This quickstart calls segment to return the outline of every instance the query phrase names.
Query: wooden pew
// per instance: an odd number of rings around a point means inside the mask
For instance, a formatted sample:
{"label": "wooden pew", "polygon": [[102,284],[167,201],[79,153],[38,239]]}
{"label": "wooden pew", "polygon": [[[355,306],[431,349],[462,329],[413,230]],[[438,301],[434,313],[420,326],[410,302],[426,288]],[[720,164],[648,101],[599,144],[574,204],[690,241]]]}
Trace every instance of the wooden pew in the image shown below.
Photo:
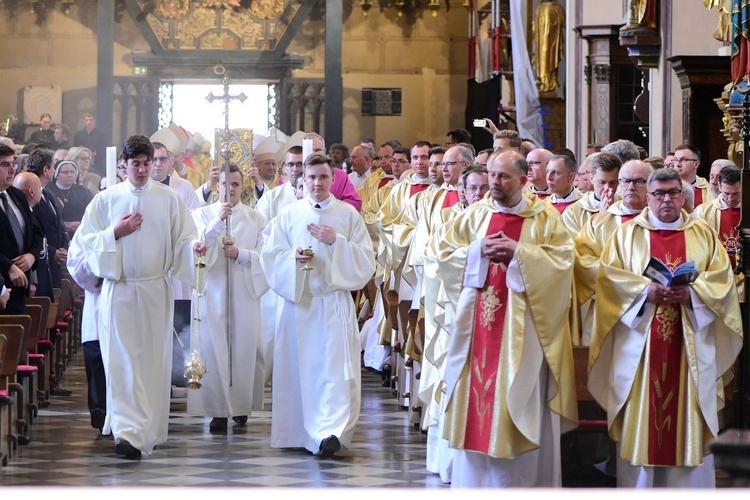
{"label": "wooden pew", "polygon": [[19,368],[27,366],[26,363],[25,351],[29,336],[32,334],[32,318],[28,315],[0,315],[0,325],[20,325],[23,330],[23,336],[21,340],[20,350],[13,366],[14,371],[11,375],[7,375],[6,384],[4,387],[0,383],[0,389],[8,389],[16,400],[16,414],[15,425],[18,434],[24,434],[27,430],[27,422],[30,418],[28,414],[30,412],[29,407],[30,402],[29,395],[25,389],[22,378],[19,374]]}
{"label": "wooden pew", "polygon": [[[5,438],[6,435],[9,431],[7,424],[8,416],[6,413],[10,413],[10,405],[3,404],[7,395],[3,395],[2,391],[0,391],[0,469],[6,462],[8,442]],[[5,355],[7,342],[7,337],[3,334],[0,333],[0,374],[2,371],[3,359]]]}
{"label": "wooden pew", "polygon": [[0,369],[0,417],[3,421],[3,433],[0,437],[0,454],[4,454],[2,464],[7,465],[18,443],[18,435],[16,429],[16,399],[8,388],[15,380],[16,371],[24,340],[24,331],[23,326],[16,324],[0,325],[0,334],[6,337],[7,341],[5,352]]}
{"label": "wooden pew", "polygon": [[[575,375],[576,393],[579,409],[579,413],[585,416],[580,419],[578,431],[601,432],[608,432],[606,413],[599,407],[590,393],[587,386],[588,378],[588,370],[589,346],[573,346],[573,354]],[[595,418],[589,418],[593,415]]]}
{"label": "wooden pew", "polygon": [[37,415],[38,409],[39,368],[35,364],[31,362],[31,354],[36,351],[37,342],[46,324],[46,317],[44,317],[44,308],[40,305],[27,303],[25,313],[32,319],[31,324],[30,333],[26,338],[26,342],[23,349],[18,369],[18,379],[23,387],[24,400],[23,404],[25,425],[25,431],[32,425],[34,419]]}
{"label": "wooden pew", "polygon": [[29,364],[37,367],[38,371],[37,387],[35,389],[37,393],[37,405],[46,405],[47,397],[47,388],[49,384],[50,366],[49,354],[45,355],[47,342],[49,341],[49,329],[54,327],[56,323],[55,321],[56,307],[52,313],[53,304],[50,298],[45,296],[36,296],[26,299],[27,306],[34,304],[41,307],[41,321],[39,333],[34,345],[28,344],[27,348],[29,352]]}

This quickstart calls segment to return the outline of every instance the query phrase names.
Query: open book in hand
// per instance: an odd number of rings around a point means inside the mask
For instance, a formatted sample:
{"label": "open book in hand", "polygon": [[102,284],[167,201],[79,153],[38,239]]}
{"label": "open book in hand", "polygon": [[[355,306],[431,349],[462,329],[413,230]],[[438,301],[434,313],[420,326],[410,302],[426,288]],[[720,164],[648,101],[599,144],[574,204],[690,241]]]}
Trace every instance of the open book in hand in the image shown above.
{"label": "open book in hand", "polygon": [[689,261],[677,267],[673,272],[658,258],[652,257],[643,275],[651,279],[652,281],[657,282],[667,287],[674,286],[686,285],[695,281],[701,272],[695,266],[693,261]]}

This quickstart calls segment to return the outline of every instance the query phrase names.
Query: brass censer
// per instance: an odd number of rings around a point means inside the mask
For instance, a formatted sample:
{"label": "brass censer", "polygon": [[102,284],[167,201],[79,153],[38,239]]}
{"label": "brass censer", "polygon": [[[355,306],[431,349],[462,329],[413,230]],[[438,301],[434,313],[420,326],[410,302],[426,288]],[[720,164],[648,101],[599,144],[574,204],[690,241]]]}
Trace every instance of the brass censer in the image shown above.
{"label": "brass censer", "polygon": [[190,358],[185,365],[184,376],[187,380],[187,387],[190,389],[199,389],[202,385],[200,381],[206,372],[206,368],[199,350],[199,338],[201,331],[201,327],[200,308],[205,291],[206,279],[206,268],[205,257],[201,256],[196,256],[195,271],[195,289],[194,298],[192,305],[190,351],[191,351]]}

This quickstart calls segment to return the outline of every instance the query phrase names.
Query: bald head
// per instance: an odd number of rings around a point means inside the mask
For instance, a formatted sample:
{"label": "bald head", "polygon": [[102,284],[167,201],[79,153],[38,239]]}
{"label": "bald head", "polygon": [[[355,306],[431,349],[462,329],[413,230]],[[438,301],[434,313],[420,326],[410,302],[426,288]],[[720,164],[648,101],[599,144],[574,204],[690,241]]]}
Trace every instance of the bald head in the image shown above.
{"label": "bald head", "polygon": [[547,190],[547,172],[546,174],[547,165],[554,155],[549,150],[538,148],[528,153],[526,159],[529,171],[528,174],[528,181],[540,190]]}
{"label": "bald head", "polygon": [[13,185],[18,189],[24,193],[28,202],[30,207],[34,207],[39,201],[42,195],[42,186],[39,177],[35,174],[28,172],[22,172],[15,177]]}

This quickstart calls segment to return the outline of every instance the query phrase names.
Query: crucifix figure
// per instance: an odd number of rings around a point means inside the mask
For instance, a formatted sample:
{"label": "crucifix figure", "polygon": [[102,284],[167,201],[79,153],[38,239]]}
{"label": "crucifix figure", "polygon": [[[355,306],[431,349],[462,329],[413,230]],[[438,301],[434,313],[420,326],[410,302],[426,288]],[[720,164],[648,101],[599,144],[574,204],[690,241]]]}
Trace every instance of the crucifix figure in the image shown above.
{"label": "crucifix figure", "polygon": [[[222,66],[217,66],[217,72],[225,74],[222,79],[223,89],[223,94],[217,96],[210,92],[206,98],[212,104],[216,99],[224,103],[224,131],[222,134],[224,144],[221,149],[220,154],[224,161],[225,180],[229,185],[230,171],[230,158],[232,155],[229,145],[229,105],[231,101],[237,100],[242,104],[247,98],[243,91],[236,95],[230,95],[229,88],[231,81]],[[231,259],[227,256],[227,293],[226,310],[227,332],[227,342],[229,365],[229,375],[230,387],[232,384],[232,344],[231,340],[232,330],[232,286]],[[226,235],[221,242],[225,245],[234,245],[234,240],[231,228],[231,216],[226,217]],[[229,189],[226,189],[224,203],[229,203]]]}

